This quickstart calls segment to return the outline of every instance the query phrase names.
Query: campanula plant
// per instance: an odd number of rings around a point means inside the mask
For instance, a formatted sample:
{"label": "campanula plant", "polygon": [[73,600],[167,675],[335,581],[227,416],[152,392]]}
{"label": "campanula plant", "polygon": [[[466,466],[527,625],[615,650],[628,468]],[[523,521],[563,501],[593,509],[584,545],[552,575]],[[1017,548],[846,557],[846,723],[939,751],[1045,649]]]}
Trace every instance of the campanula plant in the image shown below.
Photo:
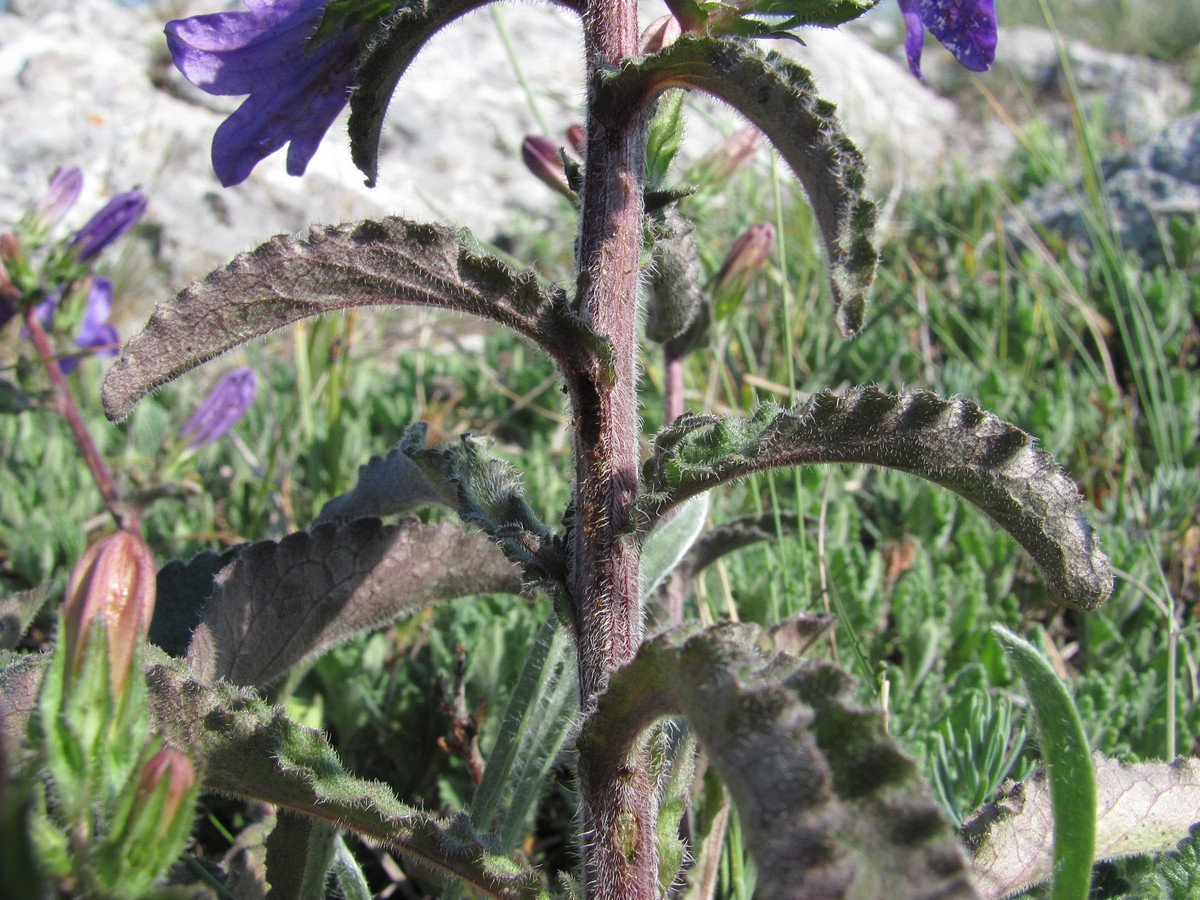
{"label": "campanula plant", "polygon": [[[1039,566],[1051,595],[1073,610],[1092,611],[1110,595],[1113,578],[1074,483],[1029,435],[968,401],[914,389],[891,395],[871,385],[815,393],[791,408],[766,403],[746,417],[686,411],[680,380],[669,375],[664,428],[647,438],[641,429],[643,343],[661,350],[669,368],[705,348],[714,325],[739,315],[739,294],[762,267],[779,236],[761,222],[733,247],[723,270],[706,282],[672,168],[683,125],[682,92],[704,92],[732,106],[755,126],[727,151],[734,167],[762,134],[795,174],[813,211],[827,260],[832,324],[847,339],[861,331],[879,256],[864,159],[803,67],[759,42],[849,21],[874,5],[868,0],[671,0],[673,19],[641,31],[636,0],[560,0],[579,17],[586,67],[585,122],[568,156],[546,137],[525,141],[529,167],[579,207],[572,281],[549,285],[485,252],[461,230],[396,217],[314,228],[304,238],[278,236],[161,304],[107,375],[102,398],[109,418],[121,420],[148,392],[232,348],[304,318],[360,306],[425,306],[470,314],[513,331],[553,360],[571,411],[573,479],[570,502],[548,523],[527,502],[524,479],[477,435],[432,447],[423,422],[361,467],[356,488],[329,501],[307,531],[238,548],[228,558],[172,568],[176,632],[145,660],[148,721],[167,749],[195,760],[201,788],[275,808],[260,875],[276,896],[322,896],[330,871],[345,894],[366,889],[342,834],[387,847],[423,885],[451,896],[640,900],[712,891],[703,873],[735,816],[763,897],[993,897],[1056,874],[1058,895],[1072,896],[1091,868],[1090,757],[1065,691],[1033,650],[1008,633],[1000,637],[1054,728],[1043,731],[1055,809],[1075,785],[1071,836],[1029,857],[1047,864],[1011,874],[998,831],[1007,816],[977,819],[970,854],[876,712],[855,705],[849,675],[812,650],[833,619],[815,612],[765,627],[681,622],[683,603],[670,602],[667,629],[649,629],[647,612],[674,571],[694,571],[711,490],[760,471],[823,463],[859,463],[895,469],[949,488],[1007,530]],[[346,770],[328,740],[262,700],[261,693],[336,644],[438,602],[482,593],[539,595],[553,609],[523,664],[497,739],[481,760],[470,714],[454,695],[455,744],[479,779],[474,794],[455,811],[425,810]],[[247,8],[169,23],[167,44],[180,71],[206,91],[250,95],[213,138],[213,166],[223,184],[242,182],[261,159],[288,144],[288,171],[300,175],[340,109],[349,103],[352,155],[370,184],[379,177],[379,141],[390,102],[407,68],[431,36],[487,0],[248,0]],[[926,28],[970,68],[987,69],[997,42],[989,0],[902,1],[914,74]],[[579,868],[554,881],[520,851],[559,752],[572,770]],[[194,789],[184,760],[156,756],[124,777],[163,794],[146,819],[188,808],[172,798]],[[224,381],[189,429],[198,441],[224,431],[253,395],[253,372]],[[703,545],[710,560],[741,539],[736,523]],[[5,682],[31,691],[42,670],[27,663]],[[406,513],[434,505],[449,513],[426,523]],[[64,876],[71,850],[46,841]]]}

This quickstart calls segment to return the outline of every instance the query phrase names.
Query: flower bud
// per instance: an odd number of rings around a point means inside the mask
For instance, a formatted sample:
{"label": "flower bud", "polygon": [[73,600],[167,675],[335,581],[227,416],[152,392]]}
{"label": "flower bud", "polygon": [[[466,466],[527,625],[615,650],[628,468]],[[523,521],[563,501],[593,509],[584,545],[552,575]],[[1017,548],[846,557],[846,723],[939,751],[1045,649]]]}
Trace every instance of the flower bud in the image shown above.
{"label": "flower bud", "polygon": [[74,206],[82,191],[83,175],[78,167],[59,168],[50,179],[48,190],[35,206],[30,217],[30,227],[36,231],[43,231],[57,224],[68,211]]}
{"label": "flower bud", "polygon": [[146,212],[147,196],[137,188],[115,197],[90,219],[76,235],[71,244],[76,251],[78,262],[88,262],[93,259],[138,222]]}
{"label": "flower bud", "polygon": [[663,344],[685,331],[692,322],[702,302],[700,259],[691,224],[671,206],[664,213],[663,233],[655,243],[652,252],[653,264],[647,286],[648,290],[645,326],[647,339]]}
{"label": "flower bud", "polygon": [[63,637],[68,681],[83,671],[85,652],[96,628],[105,628],[114,696],[121,697],[135,651],[147,634],[155,603],[156,587],[156,566],[151,550],[140,535],[122,530],[103,539],[87,550],[72,572],[63,607]]}
{"label": "flower bud", "polygon": [[552,189],[572,200],[576,196],[568,185],[564,163],[558,145],[550,139],[542,136],[527,136],[522,145],[522,157],[528,169],[544,183]]}
{"label": "flower bud", "polygon": [[640,39],[641,52],[647,55],[659,52],[674,43],[681,35],[682,31],[678,21],[673,15],[667,15],[653,21],[642,33]]}
{"label": "flower bud", "polygon": [[737,131],[722,141],[700,161],[699,166],[705,182],[721,182],[728,178],[749,162],[757,150],[763,138],[763,133],[755,126],[751,125]]}
{"label": "flower bud", "polygon": [[751,284],[768,259],[775,243],[776,233],[774,226],[768,223],[757,223],[749,228],[734,244],[724,261],[714,280],[713,294],[715,298],[718,318],[724,318],[736,309]]}
{"label": "flower bud", "polygon": [[224,436],[248,410],[256,395],[257,381],[254,371],[248,367],[241,367],[230,372],[215,386],[206,399],[187,422],[180,433],[181,437],[192,437],[191,446],[197,448],[205,444],[214,442]]}
{"label": "flower bud", "polygon": [[585,154],[586,146],[586,132],[585,127],[577,123],[568,127],[566,134],[569,143],[576,155],[582,158]]}
{"label": "flower bud", "polygon": [[[167,748],[155,754],[143,767],[137,788],[134,803],[134,816],[145,809],[150,798],[165,779],[168,785],[165,802],[159,816],[156,831],[160,837],[167,835],[185,800],[191,800],[197,777],[191,758],[178,750]],[[191,812],[190,804],[185,812],[190,816]]]}
{"label": "flower bud", "polygon": [[677,19],[683,31],[691,34],[702,35],[707,27],[707,16],[702,7],[693,0],[665,0],[667,6]]}

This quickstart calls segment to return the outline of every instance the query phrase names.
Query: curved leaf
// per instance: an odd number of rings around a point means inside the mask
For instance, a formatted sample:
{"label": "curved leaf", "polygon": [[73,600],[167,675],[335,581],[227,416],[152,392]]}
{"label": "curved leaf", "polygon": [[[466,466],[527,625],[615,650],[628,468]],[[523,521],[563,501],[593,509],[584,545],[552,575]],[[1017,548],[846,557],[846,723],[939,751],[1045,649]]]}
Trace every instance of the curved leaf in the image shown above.
{"label": "curved leaf", "polygon": [[332,498],[325,503],[313,524],[342,523],[365,517],[382,517],[444,502],[443,498],[428,481],[414,462],[398,447],[393,447],[385,457],[372,456],[368,463],[359,467],[357,483],[351,491]]}
{"label": "curved leaf", "polygon": [[349,830],[393,848],[439,877],[460,879],[480,895],[508,900],[537,900],[548,895],[538,873],[492,851],[487,839],[475,833],[463,815],[442,819],[399,802],[386,784],[359,779],[346,772],[322,733],[295,724],[279,709],[268,706],[247,690],[225,683],[203,684],[193,680],[176,665],[156,663],[147,670],[152,723],[168,745],[195,756],[202,769],[205,789],[264,802]]}
{"label": "curved leaf", "polygon": [[350,96],[350,117],[348,125],[353,162],[366,177],[366,184],[372,188],[377,180],[379,143],[388,108],[399,81],[421,50],[437,31],[468,12],[486,5],[492,0],[418,0],[402,5],[393,19],[384,25],[381,36],[361,55],[356,73],[356,84]]}
{"label": "curved leaf", "polygon": [[456,509],[462,521],[482,528],[512,562],[520,567],[529,581],[552,591],[566,586],[568,566],[565,543],[539,520],[527,502],[518,472],[507,462],[493,458],[486,451],[487,439],[471,434],[463,435],[458,444],[443,448],[426,447],[427,425],[416,422],[406,430],[399,446],[419,467],[431,485],[440,492],[444,503]]}
{"label": "curved leaf", "polygon": [[945,400],[924,390],[891,395],[872,387],[860,387],[840,397],[823,390],[792,410],[766,404],[750,419],[689,414],[679,418],[656,436],[655,451],[644,467],[643,532],[665,511],[699,492],[748,474],[770,468],[821,463],[864,463],[905,471],[946,487],[978,506],[1018,541],[1042,567],[1052,592],[1066,605],[1083,610],[1094,609],[1110,595],[1114,576],[1083,511],[1079,491],[1050,454],[1039,448],[1027,433],[963,399]]}
{"label": "curved leaf", "polygon": [[599,107],[628,108],[646,104],[664,90],[676,87],[698,88],[734,106],[767,135],[802,183],[820,227],[829,259],[837,329],[845,337],[861,330],[866,308],[866,292],[874,278],[878,255],[875,242],[876,206],[865,194],[865,164],[861,154],[841,128],[833,104],[819,97],[808,71],[779,54],[763,51],[751,43],[730,38],[684,37],[658,53],[628,64],[615,73],[602,75],[596,101]]}
{"label": "curved leaf", "polygon": [[[1127,765],[1096,752],[1091,755],[1097,789],[1096,858],[1106,860],[1173,850],[1200,818],[1200,762],[1182,757],[1171,763],[1152,761]],[[1042,768],[1029,781],[1006,784],[998,797],[978,809],[964,824],[963,831],[983,895],[990,900],[1017,894],[1052,877],[1054,836],[1051,789]]]}
{"label": "curved leaf", "polygon": [[280,235],[179,293],[171,302],[159,305],[142,331],[131,339],[106,377],[102,397],[106,414],[112,421],[125,417],[136,401],[157,387],[233,347],[305,318],[359,306],[416,304],[454,310],[498,322],[533,340],[564,365],[592,366],[605,345],[568,310],[564,295],[542,289],[532,271],[516,272],[500,260],[477,251],[465,235],[444,226],[419,224],[395,216],[381,220],[312,228],[305,240]]}
{"label": "curved leaf", "polygon": [[909,898],[975,898],[964,851],[917,774],[915,764],[898,750],[883,729],[882,714],[854,709],[848,704],[849,677],[828,663],[798,660],[792,650],[806,641],[803,623],[786,622],[769,632],[752,625],[724,623],[702,631],[683,627],[647,641],[631,664],[616,671],[577,741],[582,763],[591,773],[621,767],[653,722],[666,715],[685,715],[733,795],[748,845],[758,861],[759,893],[765,897],[843,898],[847,896]]}
{"label": "curved leaf", "polygon": [[264,686],[284,674],[289,667],[360,632],[380,626],[432,602],[479,593],[520,592],[521,577],[486,536],[450,522],[428,527],[412,520],[388,527],[375,519],[361,519],[339,529],[328,525],[290,535],[280,542],[266,541],[246,546],[236,561],[217,577],[217,587],[192,638],[187,657],[195,677],[204,682],[222,678],[239,685]]}

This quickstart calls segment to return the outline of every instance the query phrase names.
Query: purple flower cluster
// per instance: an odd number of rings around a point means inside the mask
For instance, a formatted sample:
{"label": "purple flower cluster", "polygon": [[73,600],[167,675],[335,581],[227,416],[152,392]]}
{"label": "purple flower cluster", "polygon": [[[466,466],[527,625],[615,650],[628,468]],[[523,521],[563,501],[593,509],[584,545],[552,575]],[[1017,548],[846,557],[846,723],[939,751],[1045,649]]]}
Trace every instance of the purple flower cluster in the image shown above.
{"label": "purple flower cluster", "polygon": [[906,55],[912,75],[923,79],[920,63],[926,29],[945,46],[965,68],[974,71],[987,71],[994,61],[997,39],[997,25],[994,0],[899,0],[906,30]]}
{"label": "purple flower cluster", "polygon": [[[81,228],[66,245],[66,253],[51,258],[51,266],[38,276],[28,265],[23,245],[34,247],[46,243],[49,230],[75,205],[82,191],[83,175],[77,167],[55,171],[44,197],[36,203],[15,234],[4,235],[0,241],[4,263],[16,272],[20,287],[0,264],[0,328],[26,304],[38,301],[33,311],[42,325],[52,326],[63,302],[86,291],[82,320],[74,341],[80,349],[97,355],[116,356],[120,337],[108,321],[113,307],[113,285],[110,280],[94,276],[88,271],[91,262],[140,221],[146,210],[147,196],[137,189],[115,196]],[[78,357],[61,359],[59,364],[63,374],[70,374],[78,365]]]}
{"label": "purple flower cluster", "polygon": [[227,11],[172,21],[166,27],[167,43],[175,64],[188,80],[206,92],[217,95],[250,95],[216,131],[212,146],[213,168],[222,184],[229,187],[245,180],[258,162],[288,143],[287,170],[290,175],[302,175],[325,133],[346,103],[360,46],[355,28],[318,42],[310,41],[322,21],[328,0],[245,0],[247,11]]}

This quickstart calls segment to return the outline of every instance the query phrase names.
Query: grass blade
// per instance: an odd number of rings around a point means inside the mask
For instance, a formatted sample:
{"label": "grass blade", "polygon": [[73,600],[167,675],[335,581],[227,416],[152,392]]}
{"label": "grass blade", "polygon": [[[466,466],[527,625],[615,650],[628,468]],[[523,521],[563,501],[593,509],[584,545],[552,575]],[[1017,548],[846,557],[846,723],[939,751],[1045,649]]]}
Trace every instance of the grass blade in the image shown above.
{"label": "grass blade", "polygon": [[1054,875],[1050,900],[1084,900],[1088,897],[1095,850],[1096,815],[1096,791],[1094,771],[1081,720],[1066,687],[1050,665],[1032,645],[1003,626],[995,625],[992,630],[1006,651],[1024,681],[1036,714],[1043,759],[1050,783],[1054,821]]}

